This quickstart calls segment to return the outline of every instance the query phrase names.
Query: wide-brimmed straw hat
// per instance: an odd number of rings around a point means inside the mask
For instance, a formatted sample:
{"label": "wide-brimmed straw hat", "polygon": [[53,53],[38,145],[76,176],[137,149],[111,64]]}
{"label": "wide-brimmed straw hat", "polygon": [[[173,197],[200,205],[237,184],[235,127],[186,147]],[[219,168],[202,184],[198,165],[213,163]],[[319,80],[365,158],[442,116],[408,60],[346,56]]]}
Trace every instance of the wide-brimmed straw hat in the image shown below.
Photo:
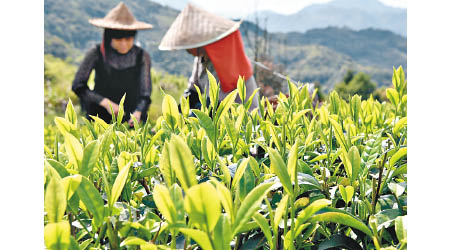
{"label": "wide-brimmed straw hat", "polygon": [[235,22],[208,12],[190,3],[189,3],[177,17],[163,38],[159,46],[159,50],[176,50],[198,48],[210,44],[223,38],[237,30],[242,22]]}
{"label": "wide-brimmed straw hat", "polygon": [[133,15],[123,2],[121,2],[114,8],[103,18],[90,19],[88,22],[95,26],[105,28],[121,30],[138,30],[149,29],[153,28],[153,25],[143,22],[137,21]]}

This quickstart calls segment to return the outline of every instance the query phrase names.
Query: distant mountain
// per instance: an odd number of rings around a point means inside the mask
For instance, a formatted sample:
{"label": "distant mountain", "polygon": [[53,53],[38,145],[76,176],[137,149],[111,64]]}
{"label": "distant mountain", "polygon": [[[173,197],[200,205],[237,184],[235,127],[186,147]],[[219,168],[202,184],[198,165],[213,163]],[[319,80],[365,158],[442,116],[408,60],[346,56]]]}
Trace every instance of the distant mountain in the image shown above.
{"label": "distant mountain", "polygon": [[[331,27],[314,29],[306,32],[272,33],[266,33],[252,22],[245,21],[240,28],[248,56],[254,59],[254,38],[256,33],[259,41],[267,39],[266,57],[284,69],[280,72],[302,82],[319,82],[325,91],[333,89],[334,85],[339,82],[347,69],[362,71],[371,75],[373,80],[380,86],[391,85],[392,67],[402,65],[406,72],[406,38],[395,34],[389,31],[370,28],[357,31],[346,28]],[[88,19],[102,17],[121,0],[80,0],[74,1],[52,0],[45,0],[44,23],[45,52],[61,58],[72,58],[75,64],[79,64],[87,50],[101,41],[102,29],[93,26],[88,23]],[[163,36],[177,15],[179,11],[148,0],[124,0],[125,4],[131,9],[137,19],[153,24],[155,29],[138,32],[137,40],[141,46],[150,53],[152,60],[152,67],[159,71],[190,76],[192,69],[193,57],[184,51],[161,51],[157,48]]]}
{"label": "distant mountain", "polygon": [[[326,92],[330,91],[343,76],[348,69],[364,72],[372,76],[373,80],[380,86],[387,86],[391,84],[392,72],[392,67],[402,65],[407,73],[407,39],[390,31],[369,28],[358,31],[352,30],[348,28],[328,27],[329,28],[313,29],[303,33],[298,32],[278,33],[268,33],[267,38],[270,44],[266,50],[271,60],[276,64],[283,66],[285,74],[296,80],[303,82],[319,82]],[[254,45],[254,34],[258,33],[262,38],[265,32],[251,22],[245,21],[241,26],[244,42],[248,49],[248,55],[252,58],[254,50],[249,48]]]}
{"label": "distant mountain", "polygon": [[69,57],[73,58],[76,63],[80,62],[85,52],[96,44],[101,42],[103,29],[93,26],[87,21],[92,18],[101,18],[105,16],[108,11],[122,1],[128,6],[137,19],[151,24],[155,27],[151,30],[139,31],[137,37],[138,43],[150,53],[152,60],[152,66],[156,69],[165,71],[171,73],[175,73],[187,75],[192,72],[191,63],[192,59],[190,55],[184,51],[177,51],[173,52],[161,51],[157,48],[163,36],[179,12],[179,11],[169,8],[148,0],[79,0],[75,1],[53,0],[45,0],[44,5],[44,33],[45,45],[44,49],[45,53],[49,53],[62,58]]}
{"label": "distant mountain", "polygon": [[385,5],[377,0],[334,0],[330,2],[314,4],[304,8],[298,12],[290,15],[284,15],[270,11],[263,11],[257,12],[249,16],[248,20],[254,22],[256,17],[259,19],[260,25],[265,25],[267,19],[267,30],[270,32],[289,32],[293,31],[304,32],[311,29],[318,28],[324,28],[329,26],[346,27],[357,30],[372,28],[383,29],[388,30],[406,37],[407,33],[407,13],[406,9],[392,7]]}

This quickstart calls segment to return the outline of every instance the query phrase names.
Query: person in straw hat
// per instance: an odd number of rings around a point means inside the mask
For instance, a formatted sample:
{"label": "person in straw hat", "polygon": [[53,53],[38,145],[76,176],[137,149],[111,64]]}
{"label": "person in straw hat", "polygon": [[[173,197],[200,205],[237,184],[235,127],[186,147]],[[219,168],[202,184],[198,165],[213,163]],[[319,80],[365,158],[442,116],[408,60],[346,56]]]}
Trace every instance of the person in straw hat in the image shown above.
{"label": "person in straw hat", "polygon": [[[82,107],[86,112],[87,118],[91,120],[90,115],[99,117],[109,123],[112,118],[112,112],[117,114],[119,109],[119,103],[123,95],[126,94],[124,105],[124,120],[129,122],[130,126],[134,125],[130,113],[139,121],[146,121],[147,117],[147,112],[150,104],[151,86],[151,77],[150,73],[151,63],[150,55],[141,48],[134,44],[135,38],[138,30],[150,29],[154,26],[143,22],[137,21],[122,1],[103,18],[92,19],[88,21],[93,25],[99,27],[104,28],[103,38],[102,43],[89,50],[85,56],[73,80],[72,89],[81,100]],[[87,82],[92,71],[95,70],[95,86],[93,90],[88,89]],[[113,110],[111,111],[110,104]]]}
{"label": "person in straw hat", "polygon": [[[189,79],[188,86],[184,94],[185,97],[189,96],[190,108],[199,108],[199,98],[195,86],[199,87],[202,93],[209,93],[208,87],[209,85],[207,70],[213,74],[215,78],[219,80],[220,86],[219,101],[223,100],[229,92],[237,88],[237,82],[240,76],[244,77],[246,88],[246,101],[250,97],[257,88],[256,82],[254,78],[251,64],[244,51],[244,47],[239,27],[242,22],[235,22],[213,14],[206,11],[194,5],[189,3],[176,18],[169,29],[164,36],[159,46],[159,50],[186,50],[195,57],[192,74]],[[256,92],[250,108],[251,110],[258,107],[259,94]],[[241,103],[242,101],[237,97],[236,102]]]}

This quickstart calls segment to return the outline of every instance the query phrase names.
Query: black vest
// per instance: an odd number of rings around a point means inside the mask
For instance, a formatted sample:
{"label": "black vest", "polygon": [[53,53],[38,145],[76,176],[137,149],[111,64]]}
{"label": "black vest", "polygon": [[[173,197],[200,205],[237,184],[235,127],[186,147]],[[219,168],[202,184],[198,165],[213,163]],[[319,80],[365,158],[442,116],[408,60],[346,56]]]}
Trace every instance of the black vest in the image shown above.
{"label": "black vest", "polygon": [[[123,69],[116,69],[106,64],[100,51],[100,46],[97,46],[97,48],[100,58],[94,67],[95,71],[95,83],[94,92],[95,92],[109,99],[119,105],[122,96],[126,93],[124,104],[124,116],[122,120],[124,123],[130,119],[130,113],[135,111],[139,99],[140,85],[140,81],[142,62],[143,50],[139,48],[139,51],[136,60],[135,66]],[[90,103],[87,108],[88,119],[90,119],[89,115],[97,116],[102,119],[107,123],[111,123],[112,116],[101,106],[96,103]],[[143,112],[142,115],[141,120],[145,121],[145,117],[147,112]]]}

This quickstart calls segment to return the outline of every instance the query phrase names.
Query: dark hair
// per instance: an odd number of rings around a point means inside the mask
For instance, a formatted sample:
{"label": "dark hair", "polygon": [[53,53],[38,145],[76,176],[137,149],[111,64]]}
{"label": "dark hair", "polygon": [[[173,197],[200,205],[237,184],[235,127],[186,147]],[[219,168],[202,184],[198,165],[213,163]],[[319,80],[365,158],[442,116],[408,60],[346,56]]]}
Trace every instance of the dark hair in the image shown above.
{"label": "dark hair", "polygon": [[107,61],[107,57],[106,52],[107,51],[111,48],[111,41],[113,38],[118,39],[126,37],[135,37],[138,31],[134,30],[121,30],[111,29],[105,28],[103,36],[103,40],[100,48],[103,58],[105,62]]}

